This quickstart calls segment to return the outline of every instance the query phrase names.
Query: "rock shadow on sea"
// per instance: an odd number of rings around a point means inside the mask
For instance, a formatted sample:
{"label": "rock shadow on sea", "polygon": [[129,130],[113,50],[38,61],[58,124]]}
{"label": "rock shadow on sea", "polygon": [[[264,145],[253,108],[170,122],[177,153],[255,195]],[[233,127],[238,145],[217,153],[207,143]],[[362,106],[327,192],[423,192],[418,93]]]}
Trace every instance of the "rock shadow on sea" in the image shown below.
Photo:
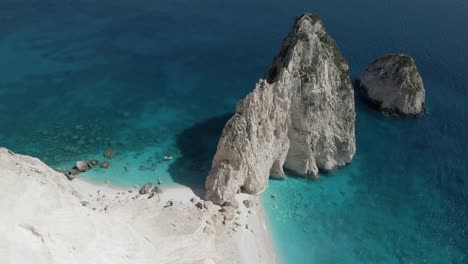
{"label": "rock shadow on sea", "polygon": [[205,181],[211,167],[212,159],[216,151],[218,142],[224,127],[228,120],[232,117],[233,113],[226,114],[214,117],[198,122],[184,130],[176,136],[176,145],[180,152],[180,156],[169,167],[168,171],[174,182],[184,185],[192,189],[196,195],[203,197],[205,190]]}

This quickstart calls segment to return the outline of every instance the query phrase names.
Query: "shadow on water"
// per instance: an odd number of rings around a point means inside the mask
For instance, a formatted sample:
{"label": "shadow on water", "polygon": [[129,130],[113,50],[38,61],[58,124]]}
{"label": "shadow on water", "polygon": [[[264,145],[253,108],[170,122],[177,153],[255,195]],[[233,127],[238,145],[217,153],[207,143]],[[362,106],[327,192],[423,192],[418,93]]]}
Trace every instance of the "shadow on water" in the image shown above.
{"label": "shadow on water", "polygon": [[197,123],[181,132],[177,137],[176,142],[177,148],[181,151],[181,156],[170,166],[168,171],[175,182],[190,187],[195,191],[197,195],[202,196],[204,188],[204,183],[211,167],[212,159],[216,151],[218,141],[225,124],[233,114],[229,113],[224,115],[208,119]]}

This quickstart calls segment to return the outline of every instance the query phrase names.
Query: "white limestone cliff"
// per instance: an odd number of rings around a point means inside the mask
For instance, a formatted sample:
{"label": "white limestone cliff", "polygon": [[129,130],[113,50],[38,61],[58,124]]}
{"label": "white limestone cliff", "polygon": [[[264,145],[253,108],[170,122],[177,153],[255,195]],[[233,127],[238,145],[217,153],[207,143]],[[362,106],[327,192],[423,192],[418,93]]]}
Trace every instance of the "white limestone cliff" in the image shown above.
{"label": "white limestone cliff", "polygon": [[341,55],[334,41],[325,30],[318,16],[311,14],[304,14],[296,19],[295,24],[283,43],[280,51],[266,75],[249,95],[238,103],[235,115],[228,121],[222,133],[206,184],[206,198],[218,204],[228,201],[240,190],[252,194],[258,194],[266,188],[269,176],[284,177],[283,167],[298,175],[314,178],[318,177],[319,170],[328,171],[344,166],[351,161],[355,152],[355,139],[354,126],[355,120],[354,95],[349,75],[348,65]]}
{"label": "white limestone cliff", "polygon": [[[63,174],[52,169],[36,158],[14,153],[0,146],[0,184],[5,188],[0,193],[0,264],[72,264],[91,263],[100,264],[129,263],[150,264],[192,263],[196,264],[209,263],[223,264],[240,263],[278,263],[264,221],[264,217],[260,206],[237,208],[238,213],[219,212],[220,207],[205,202],[200,209],[189,200],[195,195],[191,189],[183,187],[177,188],[165,188],[164,193],[140,195],[135,192],[139,189],[124,189],[111,186],[107,184],[99,185],[90,184],[77,178],[70,182]],[[252,199],[257,204],[255,198],[242,193],[235,198],[241,200]]]}

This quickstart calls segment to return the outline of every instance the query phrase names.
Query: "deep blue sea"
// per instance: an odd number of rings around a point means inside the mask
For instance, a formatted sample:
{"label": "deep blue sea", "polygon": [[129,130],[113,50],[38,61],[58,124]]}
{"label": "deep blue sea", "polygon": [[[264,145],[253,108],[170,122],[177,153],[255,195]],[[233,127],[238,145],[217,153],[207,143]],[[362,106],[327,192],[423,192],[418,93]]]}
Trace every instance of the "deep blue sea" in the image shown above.
{"label": "deep blue sea", "polygon": [[[96,183],[109,179],[114,186],[129,186],[160,178],[167,186],[180,185],[202,188],[223,126],[235,108],[235,103],[249,92],[266,71],[297,15],[305,11],[318,13],[349,63],[353,80],[374,59],[386,53],[406,52],[416,60],[426,87],[427,115],[416,119],[402,119],[384,116],[367,106],[356,92],[356,119],[357,154],[350,165],[317,181],[308,181],[291,175],[282,181],[272,180],[262,198],[276,249],[283,263],[468,263],[468,0],[344,0],[312,1],[246,0],[230,1],[208,0],[36,0],[0,0],[0,144],[16,152],[37,156],[52,167],[71,167],[76,159],[105,159],[102,154],[107,148],[116,151],[109,169],[96,168],[80,177]],[[173,156],[172,160],[163,160],[166,155]]]}

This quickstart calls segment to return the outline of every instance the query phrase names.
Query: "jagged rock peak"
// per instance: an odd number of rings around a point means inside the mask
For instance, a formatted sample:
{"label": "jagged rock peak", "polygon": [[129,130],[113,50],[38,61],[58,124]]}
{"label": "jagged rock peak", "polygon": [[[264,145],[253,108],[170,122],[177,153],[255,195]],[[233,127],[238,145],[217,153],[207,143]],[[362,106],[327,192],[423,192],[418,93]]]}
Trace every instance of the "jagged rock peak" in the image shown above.
{"label": "jagged rock peak", "polygon": [[357,79],[357,83],[363,96],[372,104],[378,108],[381,112],[403,116],[416,116],[424,113],[425,91],[422,79],[419,73],[415,62],[410,56],[402,54],[387,54],[374,61]]}
{"label": "jagged rock peak", "polygon": [[218,204],[231,200],[237,192],[242,191],[252,194],[257,194],[266,188],[269,176],[284,177],[283,167],[299,175],[314,178],[318,177],[319,170],[328,171],[341,167],[350,162],[355,152],[355,140],[354,129],[355,117],[353,88],[350,81],[348,64],[343,58],[334,41],[326,32],[318,16],[311,14],[303,14],[297,18],[292,29],[283,42],[282,46],[271,67],[249,95],[238,103],[235,114],[227,123],[222,133],[206,184],[206,198]]}

